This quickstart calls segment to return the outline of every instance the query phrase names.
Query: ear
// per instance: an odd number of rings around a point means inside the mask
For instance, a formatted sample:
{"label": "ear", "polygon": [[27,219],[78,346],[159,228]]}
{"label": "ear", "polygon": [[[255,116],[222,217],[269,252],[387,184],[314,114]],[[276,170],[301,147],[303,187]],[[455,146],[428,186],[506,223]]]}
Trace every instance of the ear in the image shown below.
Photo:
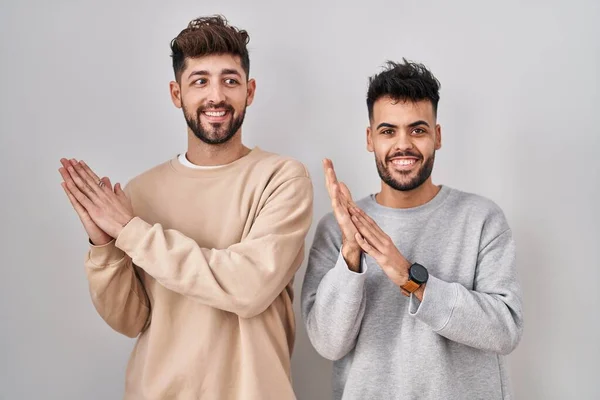
{"label": "ear", "polygon": [[180,86],[177,82],[173,81],[171,81],[169,85],[170,85],[170,93],[173,104],[178,108],[182,108],[181,93]]}
{"label": "ear", "polygon": [[372,135],[372,131],[369,125],[366,129],[367,147],[367,149],[369,152],[373,152],[374,151],[374,147]]}
{"label": "ear", "polygon": [[438,124],[436,125],[435,140],[435,150],[439,150],[442,146],[442,145],[441,126]]}
{"label": "ear", "polygon": [[246,106],[250,106],[252,104],[254,97],[256,89],[256,84],[255,79],[251,79],[248,81],[247,88],[247,97]]}

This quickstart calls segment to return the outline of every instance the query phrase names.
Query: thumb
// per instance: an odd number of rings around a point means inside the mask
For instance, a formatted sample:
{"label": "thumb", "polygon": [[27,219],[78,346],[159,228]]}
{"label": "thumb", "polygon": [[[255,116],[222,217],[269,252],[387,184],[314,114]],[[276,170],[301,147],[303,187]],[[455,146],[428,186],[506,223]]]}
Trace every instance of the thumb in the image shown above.
{"label": "thumb", "polygon": [[340,182],[340,190],[347,203],[348,206],[355,206],[355,204],[352,198],[352,196],[347,186],[342,182]]}
{"label": "thumb", "polygon": [[128,207],[129,207],[130,203],[130,201],[128,197],[125,192],[124,192],[120,183],[116,183],[114,189],[114,191],[120,203]]}
{"label": "thumb", "polygon": [[128,198],[124,191],[123,190],[120,183],[116,183],[114,189],[114,191],[117,196],[121,201],[126,200],[128,200]]}

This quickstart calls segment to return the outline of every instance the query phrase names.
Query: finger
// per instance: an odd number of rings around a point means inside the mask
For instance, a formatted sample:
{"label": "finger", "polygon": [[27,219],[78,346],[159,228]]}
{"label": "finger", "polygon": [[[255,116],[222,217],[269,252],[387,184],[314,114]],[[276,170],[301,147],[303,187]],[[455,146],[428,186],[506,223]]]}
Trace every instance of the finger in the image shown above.
{"label": "finger", "polygon": [[351,216],[353,222],[357,229],[361,234],[372,246],[376,247],[379,251],[383,251],[383,243],[380,236],[372,227],[365,223],[365,220],[358,215],[355,214]]}
{"label": "finger", "polygon": [[64,182],[72,181],[72,179],[66,168],[67,167],[62,167],[58,170],[62,177]]}
{"label": "finger", "polygon": [[109,177],[104,177],[100,179],[102,180],[100,181],[104,182],[104,188],[105,188],[112,193],[113,192],[114,192],[112,184]]}
{"label": "finger", "polygon": [[128,198],[122,187],[120,183],[116,183],[114,188],[115,190],[115,194],[120,197],[128,199]]}
{"label": "finger", "polygon": [[363,251],[370,255],[377,260],[381,257],[381,253],[374,247],[362,236],[358,233],[355,234],[355,239]]}
{"label": "finger", "polygon": [[116,194],[117,198],[121,203],[121,204],[129,210],[131,210],[132,209],[131,202],[129,198],[122,188],[121,184],[120,183],[116,183],[114,189],[114,193]]}
{"label": "finger", "polygon": [[326,159],[323,163],[326,183],[326,187],[328,191],[330,198],[332,197],[333,186],[334,186],[337,181],[335,173],[333,169],[333,166],[330,160]]}
{"label": "finger", "polygon": [[339,183],[339,184],[341,192],[346,202],[349,207],[354,207],[355,205],[354,200],[353,202],[352,196],[347,186],[342,182]]}
{"label": "finger", "polygon": [[369,226],[372,230],[382,237],[387,237],[387,235],[372,218],[361,209],[356,206],[352,206],[350,210],[351,215],[356,215],[363,220],[365,224]]}
{"label": "finger", "polygon": [[340,212],[342,212],[350,218],[350,215],[348,209],[348,204],[346,200],[341,191],[339,184],[335,183],[332,190],[332,208],[339,208]]}
{"label": "finger", "polygon": [[332,207],[336,213],[347,213],[347,211],[342,205],[340,201],[339,194],[339,190],[338,186],[334,184],[333,186],[332,184],[331,195],[331,201]]}
{"label": "finger", "polygon": [[341,182],[340,183],[340,188],[343,195],[350,201],[352,201],[352,196],[349,190],[345,183]]}
{"label": "finger", "polygon": [[79,162],[79,163],[84,171],[86,172],[88,176],[90,176],[93,181],[96,182],[100,181],[100,177],[83,161],[83,160]]}
{"label": "finger", "polygon": [[61,185],[67,196],[71,204],[75,210],[78,215],[80,219],[85,220],[83,219],[89,218],[89,214],[87,211],[69,190],[66,183],[64,181]]}
{"label": "finger", "polygon": [[[104,194],[113,193],[113,188],[109,178],[107,177],[100,178],[83,160],[79,162],[81,167],[90,178],[95,184],[94,188],[99,187],[96,190],[97,193],[103,192]],[[99,184],[102,183],[102,185]]]}
{"label": "finger", "polygon": [[110,179],[107,177],[103,177],[98,180],[96,187],[96,191],[101,198],[105,202],[109,202],[114,200],[116,201],[118,200],[115,195]]}
{"label": "finger", "polygon": [[68,171],[69,168],[73,165],[70,160],[66,159],[67,158],[63,158],[60,160],[62,167],[58,170],[62,177],[65,182],[72,181],[71,175]]}
{"label": "finger", "polygon": [[76,183],[72,179],[66,182],[65,181],[66,186],[69,191],[75,198],[88,212],[93,209],[95,205],[89,197],[81,191]]}
{"label": "finger", "polygon": [[77,172],[82,180],[90,186],[94,192],[98,194],[102,191],[100,184],[101,180],[94,178],[95,174],[92,172],[93,176],[88,173],[84,167],[84,163],[81,161],[74,165],[74,167]]}
{"label": "finger", "polygon": [[72,165],[70,161],[71,160],[69,160],[65,158],[61,158],[60,161],[61,165],[66,169],[68,168],[68,166]]}
{"label": "finger", "polygon": [[[76,169],[76,166],[70,165],[67,169],[72,181],[82,193],[90,199],[95,199],[97,197],[91,186],[86,178],[87,174],[80,173],[78,170],[81,170],[81,168]],[[70,186],[69,188],[74,195],[76,194]],[[79,200],[77,196],[75,197]]]}
{"label": "finger", "polygon": [[100,196],[104,199],[110,198],[113,193],[113,189],[111,184],[109,178],[105,177],[101,178],[96,174],[93,171],[82,159],[78,164],[84,172],[89,178],[88,183],[93,189],[96,194]]}
{"label": "finger", "polygon": [[357,231],[351,219],[351,217],[346,206],[342,205],[338,200],[339,193],[339,189],[336,188],[334,192],[334,198],[332,201],[332,206],[334,215],[344,235],[345,236],[353,239],[354,235]]}

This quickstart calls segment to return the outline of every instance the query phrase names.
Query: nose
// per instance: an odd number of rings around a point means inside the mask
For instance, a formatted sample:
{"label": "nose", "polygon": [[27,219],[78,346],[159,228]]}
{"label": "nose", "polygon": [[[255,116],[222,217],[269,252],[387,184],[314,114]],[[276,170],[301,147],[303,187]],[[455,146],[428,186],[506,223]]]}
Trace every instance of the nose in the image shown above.
{"label": "nose", "polygon": [[400,151],[406,151],[410,150],[414,148],[414,144],[412,143],[411,136],[407,133],[405,132],[401,132],[397,135],[397,139],[394,145],[395,150]]}
{"label": "nose", "polygon": [[213,103],[217,104],[222,102],[225,100],[225,96],[223,91],[220,85],[211,85],[209,89],[208,97],[207,99],[209,103]]}

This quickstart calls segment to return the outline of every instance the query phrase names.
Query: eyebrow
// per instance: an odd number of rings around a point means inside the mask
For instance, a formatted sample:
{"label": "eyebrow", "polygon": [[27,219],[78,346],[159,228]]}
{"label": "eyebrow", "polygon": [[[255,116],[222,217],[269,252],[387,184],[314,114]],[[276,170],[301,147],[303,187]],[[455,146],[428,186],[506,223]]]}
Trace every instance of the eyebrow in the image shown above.
{"label": "eyebrow", "polygon": [[[428,127],[429,127],[429,125],[426,121],[422,120],[418,120],[418,121],[413,122],[408,125],[409,128],[413,128],[417,126],[424,125]],[[376,129],[378,130],[383,127],[392,128],[396,129],[399,126],[390,123],[384,122],[378,125]]]}
{"label": "eyebrow", "polygon": [[[190,73],[188,79],[193,77],[196,76],[205,76],[210,75],[210,72],[206,70],[198,70]],[[221,75],[235,75],[241,77],[241,74],[235,69],[224,69],[221,71]]]}
{"label": "eyebrow", "polygon": [[429,125],[426,121],[422,120],[418,120],[408,125],[408,127],[412,128],[420,125],[424,125],[428,127],[429,127]]}
{"label": "eyebrow", "polygon": [[381,123],[377,126],[377,130],[378,130],[383,127],[393,128],[397,128],[397,126],[396,125],[384,122],[382,123]]}

